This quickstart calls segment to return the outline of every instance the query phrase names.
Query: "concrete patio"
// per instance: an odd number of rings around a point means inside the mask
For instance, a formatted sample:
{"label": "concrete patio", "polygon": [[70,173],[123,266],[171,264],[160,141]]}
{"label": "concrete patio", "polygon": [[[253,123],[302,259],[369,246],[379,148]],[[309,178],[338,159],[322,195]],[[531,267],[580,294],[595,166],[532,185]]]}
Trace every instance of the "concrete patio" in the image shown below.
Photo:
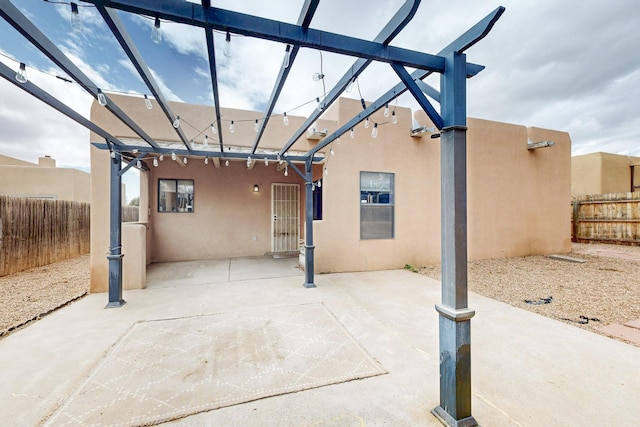
{"label": "concrete patio", "polygon": [[[271,312],[278,313],[282,307],[322,304],[353,343],[382,367],[386,373],[253,400],[195,414],[164,423],[173,426],[273,426],[440,426],[430,412],[439,402],[438,359],[438,316],[433,306],[440,300],[440,283],[405,270],[320,275],[316,276],[317,289],[303,289],[304,278],[295,258],[278,260],[256,259],[150,265],[147,290],[125,291],[126,306],[106,311],[107,294],[93,294],[58,311],[0,341],[0,422],[3,426],[68,425],[82,424],[55,417],[75,395],[133,326],[143,322],[222,314]],[[623,343],[471,293],[469,305],[478,313],[472,321],[473,414],[482,426],[515,426],[636,425],[640,414],[637,398],[640,394],[640,348]],[[144,358],[138,361],[142,370],[150,361]],[[116,424],[113,420],[104,419],[102,425]],[[101,402],[106,408],[116,402]]]}

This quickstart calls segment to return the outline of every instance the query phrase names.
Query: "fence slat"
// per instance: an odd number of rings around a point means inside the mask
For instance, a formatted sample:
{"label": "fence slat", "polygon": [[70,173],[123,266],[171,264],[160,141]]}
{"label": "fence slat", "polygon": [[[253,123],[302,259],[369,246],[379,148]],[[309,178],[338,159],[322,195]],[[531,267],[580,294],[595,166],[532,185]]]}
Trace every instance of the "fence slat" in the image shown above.
{"label": "fence slat", "polygon": [[632,193],[617,193],[582,196],[574,199],[572,213],[572,242],[598,242],[636,245],[640,245],[640,192]]}
{"label": "fence slat", "polygon": [[90,204],[77,202],[53,200],[45,200],[0,196],[0,276],[6,275],[70,258],[88,253],[90,249]]}

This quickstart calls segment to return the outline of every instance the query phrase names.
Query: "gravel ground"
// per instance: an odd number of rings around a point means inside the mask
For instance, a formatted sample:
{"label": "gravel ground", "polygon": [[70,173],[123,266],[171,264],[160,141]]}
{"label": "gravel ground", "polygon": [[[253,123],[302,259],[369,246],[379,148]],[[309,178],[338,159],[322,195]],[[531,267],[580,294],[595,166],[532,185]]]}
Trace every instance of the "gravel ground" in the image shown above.
{"label": "gravel ground", "polygon": [[[546,256],[536,256],[485,260],[470,262],[468,272],[468,286],[471,291],[548,317],[558,319],[582,328],[598,332],[596,328],[605,325],[623,323],[640,318],[640,247],[618,246],[599,244],[573,244],[572,253],[566,255],[584,260],[585,264],[552,259]],[[421,274],[440,280],[440,265],[419,268]],[[533,301],[540,304],[529,304],[525,300]],[[543,298],[550,302],[545,304]]]}
{"label": "gravel ground", "polygon": [[89,289],[89,254],[78,257],[6,276],[0,277],[0,299],[3,303],[0,313],[0,337],[31,322],[72,301],[86,295]]}
{"label": "gravel ground", "polygon": [[[551,259],[546,256],[538,256],[484,260],[469,263],[469,289],[482,295],[549,317],[597,332],[598,327],[615,323],[623,323],[640,318],[640,247],[593,244],[574,244],[572,253],[567,255],[586,260],[583,264]],[[0,337],[35,320],[68,303],[85,295],[89,288],[89,254],[80,257],[0,278],[0,296],[4,306],[0,312]],[[421,267],[419,273],[440,280],[440,265]],[[540,302],[550,297],[549,303],[529,304],[524,300]],[[591,319],[586,324],[585,318]]]}

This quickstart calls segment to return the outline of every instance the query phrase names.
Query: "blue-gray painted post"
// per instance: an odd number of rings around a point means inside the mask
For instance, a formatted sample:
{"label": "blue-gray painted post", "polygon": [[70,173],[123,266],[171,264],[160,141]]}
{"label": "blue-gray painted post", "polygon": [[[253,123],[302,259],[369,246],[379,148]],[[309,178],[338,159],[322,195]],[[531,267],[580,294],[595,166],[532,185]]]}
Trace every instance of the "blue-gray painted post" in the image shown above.
{"label": "blue-gray painted post", "polygon": [[123,290],[122,275],[122,261],[123,255],[121,249],[121,177],[120,173],[121,167],[121,157],[119,153],[115,153],[115,158],[111,159],[110,176],[110,244],[107,256],[109,267],[109,301],[105,308],[111,308],[120,307],[126,303],[122,297]]}
{"label": "blue-gray painted post", "polygon": [[439,313],[440,365],[440,405],[432,411],[446,425],[458,427],[468,427],[478,425],[471,413],[471,383],[470,320],[475,312],[467,307],[467,219],[466,162],[466,59],[464,54],[454,52],[446,56],[445,70],[441,77],[441,109],[444,125],[441,135],[441,204],[442,282],[442,303],[435,306]]}
{"label": "blue-gray painted post", "polygon": [[313,233],[313,179],[312,168],[313,164],[311,156],[305,161],[305,279],[304,288],[315,288],[316,286],[314,282],[314,254]]}

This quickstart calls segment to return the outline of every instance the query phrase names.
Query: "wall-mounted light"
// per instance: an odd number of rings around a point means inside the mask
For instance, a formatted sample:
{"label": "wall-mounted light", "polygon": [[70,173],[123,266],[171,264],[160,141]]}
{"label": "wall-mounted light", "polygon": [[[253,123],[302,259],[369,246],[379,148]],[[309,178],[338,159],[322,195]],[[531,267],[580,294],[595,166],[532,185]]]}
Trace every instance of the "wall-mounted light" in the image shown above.
{"label": "wall-mounted light", "polygon": [[259,193],[259,186],[258,184],[254,184],[253,189],[253,191],[257,193],[258,191]]}

